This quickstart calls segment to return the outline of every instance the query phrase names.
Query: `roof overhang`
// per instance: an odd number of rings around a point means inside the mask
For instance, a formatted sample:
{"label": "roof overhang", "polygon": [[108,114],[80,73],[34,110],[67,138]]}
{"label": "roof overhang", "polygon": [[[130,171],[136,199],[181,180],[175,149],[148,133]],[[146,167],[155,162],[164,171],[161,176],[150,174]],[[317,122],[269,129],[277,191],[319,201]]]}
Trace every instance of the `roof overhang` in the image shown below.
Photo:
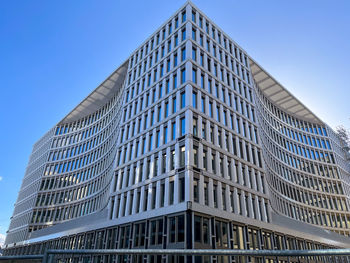
{"label": "roof overhang", "polygon": [[115,71],[101,84],[93,91],[77,106],[62,120],[57,124],[60,125],[73,122],[83,118],[97,111],[105,105],[114,96],[117,91],[121,88],[126,76],[128,65],[128,60]]}
{"label": "roof overhang", "polygon": [[299,119],[319,124],[323,124],[323,122],[313,113],[296,98],[285,88],[279,83],[268,73],[259,65],[254,61],[250,59],[250,65],[253,77],[256,84],[259,89],[260,89],[270,102],[285,112]]}

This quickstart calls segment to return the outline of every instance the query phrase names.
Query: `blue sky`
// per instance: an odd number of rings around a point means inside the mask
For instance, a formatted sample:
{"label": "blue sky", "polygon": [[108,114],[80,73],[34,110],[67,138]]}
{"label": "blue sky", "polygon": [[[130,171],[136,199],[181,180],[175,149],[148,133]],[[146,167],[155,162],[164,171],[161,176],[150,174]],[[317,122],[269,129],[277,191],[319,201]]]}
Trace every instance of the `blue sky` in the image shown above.
{"label": "blue sky", "polygon": [[[176,0],[122,1],[109,0],[41,1],[1,1],[0,6],[0,69],[1,96],[0,111],[0,233],[5,235],[33,144],[49,129],[61,119],[126,59],[129,55],[135,49],[185,2]],[[345,0],[331,1],[314,0],[278,1],[195,0],[193,2],[273,76],[317,115],[332,127],[342,124],[350,129],[350,90],[348,77],[350,73],[350,1]]]}

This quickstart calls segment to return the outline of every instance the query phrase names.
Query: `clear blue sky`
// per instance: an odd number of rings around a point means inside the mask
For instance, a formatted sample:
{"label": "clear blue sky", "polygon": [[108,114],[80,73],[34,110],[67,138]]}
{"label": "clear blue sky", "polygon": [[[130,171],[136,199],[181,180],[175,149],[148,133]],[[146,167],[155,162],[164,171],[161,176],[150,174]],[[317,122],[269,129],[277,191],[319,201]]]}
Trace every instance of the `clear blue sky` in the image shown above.
{"label": "clear blue sky", "polygon": [[[0,115],[1,131],[0,138],[0,234],[5,234],[21,182],[33,144],[62,118],[112,72],[136,48],[185,2],[174,0],[122,1],[108,0],[94,1],[86,0],[64,1],[0,1],[0,78],[1,92]],[[331,1],[309,0],[282,1],[278,0],[258,1],[228,0],[224,1],[196,0],[192,1],[242,47],[264,68],[324,121],[333,127],[342,124],[350,129],[350,88],[349,84],[350,68],[350,0]]]}

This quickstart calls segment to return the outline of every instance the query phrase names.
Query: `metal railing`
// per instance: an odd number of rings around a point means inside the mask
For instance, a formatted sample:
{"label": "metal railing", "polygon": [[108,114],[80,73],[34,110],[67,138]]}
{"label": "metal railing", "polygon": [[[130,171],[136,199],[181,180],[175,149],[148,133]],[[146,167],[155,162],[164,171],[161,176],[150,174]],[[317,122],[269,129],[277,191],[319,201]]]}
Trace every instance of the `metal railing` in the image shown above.
{"label": "metal railing", "polygon": [[[45,251],[45,253],[40,255],[7,256],[0,256],[0,261],[11,260],[16,263],[16,260],[42,260],[42,263],[51,263],[55,262],[55,256],[64,256],[65,258],[68,256],[103,256],[148,255],[165,255],[188,256],[214,256],[259,257],[271,257],[275,259],[282,257],[292,258],[296,258],[298,261],[300,258],[321,257],[333,257],[331,258],[347,257],[344,262],[350,262],[350,249],[334,249],[312,250],[244,250],[222,249],[83,249],[67,250],[59,249],[61,250],[50,249]],[[321,260],[315,260],[318,262],[324,262]],[[337,259],[334,260],[338,263]]]}

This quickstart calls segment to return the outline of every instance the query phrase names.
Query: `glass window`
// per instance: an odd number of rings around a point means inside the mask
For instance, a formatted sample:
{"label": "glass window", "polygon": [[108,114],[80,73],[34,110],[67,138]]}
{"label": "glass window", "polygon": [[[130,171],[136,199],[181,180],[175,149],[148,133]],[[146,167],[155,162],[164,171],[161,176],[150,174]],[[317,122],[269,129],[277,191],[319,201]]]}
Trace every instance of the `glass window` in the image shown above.
{"label": "glass window", "polygon": [[172,122],[172,127],[171,131],[172,133],[172,137],[171,135],[172,140],[175,140],[176,136],[176,122]]}
{"label": "glass window", "polygon": [[202,113],[205,113],[205,98],[203,97],[201,97],[201,107]]}
{"label": "glass window", "polygon": [[174,38],[174,46],[177,47],[178,45],[178,35],[176,34]]}
{"label": "glass window", "polygon": [[184,108],[186,106],[185,97],[185,92],[182,92],[181,95],[181,108]]}
{"label": "glass window", "polygon": [[166,101],[165,106],[164,115],[166,119],[168,117],[169,111],[168,112],[169,108],[168,110],[169,106],[169,103],[167,102]]}
{"label": "glass window", "polygon": [[182,41],[186,39],[186,31],[184,28],[181,33],[182,33]]}
{"label": "glass window", "polygon": [[182,177],[180,178],[179,179],[179,202],[184,202],[185,198],[185,179],[186,178]]}
{"label": "glass window", "polygon": [[197,93],[195,92],[193,92],[192,98],[192,102],[193,104],[191,105],[195,108],[197,108]]}
{"label": "glass window", "polygon": [[175,168],[175,150],[173,150],[171,151],[170,160],[170,170],[174,170]]}
{"label": "glass window", "polygon": [[149,139],[149,151],[153,150],[152,149],[153,143],[153,134],[150,134]]}
{"label": "glass window", "polygon": [[195,83],[197,83],[197,71],[194,67],[192,70],[192,81]]}
{"label": "glass window", "polygon": [[198,146],[194,146],[193,149],[194,164],[195,167],[198,167]]}
{"label": "glass window", "polygon": [[167,62],[167,69],[166,69],[168,73],[170,70],[170,59],[168,59]]}
{"label": "glass window", "polygon": [[167,143],[168,131],[168,126],[164,126],[163,141],[165,145]]}
{"label": "glass window", "polygon": [[173,77],[173,89],[176,89],[177,87],[177,77],[176,73]]}
{"label": "glass window", "polygon": [[186,50],[187,49],[183,48],[181,50],[181,61],[184,61],[186,58]]}
{"label": "glass window", "polygon": [[177,65],[177,54],[174,54],[174,67],[178,66]]}
{"label": "glass window", "polygon": [[185,224],[184,215],[181,215],[177,217],[178,221],[177,230],[178,230],[177,241],[180,242],[184,242],[184,234]]}
{"label": "glass window", "polygon": [[206,139],[206,124],[204,121],[202,124],[202,138],[205,139]]}
{"label": "glass window", "polygon": [[218,208],[217,195],[218,192],[217,189],[218,188],[217,185],[214,184],[213,187],[213,197],[214,207],[217,208]]}
{"label": "glass window", "polygon": [[[194,190],[193,188],[194,202],[199,202],[199,179],[195,178],[194,179],[193,184]],[[195,230],[195,236],[199,234],[199,233],[196,232],[196,228]],[[197,241],[196,240],[194,241],[199,242],[201,241]],[[196,222],[195,225],[196,227]]]}
{"label": "glass window", "polygon": [[208,182],[204,182],[204,202],[207,207],[209,204],[209,193]]}
{"label": "glass window", "polygon": [[182,146],[180,149],[180,155],[179,166],[181,167],[185,166],[185,146]]}
{"label": "glass window", "polygon": [[185,135],[185,131],[186,133],[185,128],[185,117],[181,118],[180,122],[181,120],[181,136]]}
{"label": "glass window", "polygon": [[197,123],[197,118],[194,117],[193,120],[193,134],[194,136],[198,136],[198,130],[197,132],[198,128]]}
{"label": "glass window", "polygon": [[182,14],[182,22],[185,22],[186,20],[186,11],[183,11]]}
{"label": "glass window", "polygon": [[160,145],[160,131],[157,131],[156,134],[156,143],[157,149]]}
{"label": "glass window", "polygon": [[186,70],[184,67],[181,71],[181,84],[185,83],[186,79]]}
{"label": "glass window", "polygon": [[172,109],[172,113],[176,113],[176,105],[177,101],[176,103],[176,97],[173,97]]}
{"label": "glass window", "polygon": [[[170,205],[174,203],[174,181],[172,181],[174,180],[170,181],[169,186],[169,203]],[[171,239],[170,237],[170,242],[175,242],[175,221],[174,224],[174,237],[172,237],[172,231],[171,231],[170,235]],[[172,228],[172,223],[170,224],[171,226],[171,230]]]}
{"label": "glass window", "polygon": [[211,102],[209,102],[209,115],[212,119],[213,115],[213,103]]}
{"label": "glass window", "polygon": [[195,48],[192,48],[192,59],[196,61],[196,54],[197,52]]}

